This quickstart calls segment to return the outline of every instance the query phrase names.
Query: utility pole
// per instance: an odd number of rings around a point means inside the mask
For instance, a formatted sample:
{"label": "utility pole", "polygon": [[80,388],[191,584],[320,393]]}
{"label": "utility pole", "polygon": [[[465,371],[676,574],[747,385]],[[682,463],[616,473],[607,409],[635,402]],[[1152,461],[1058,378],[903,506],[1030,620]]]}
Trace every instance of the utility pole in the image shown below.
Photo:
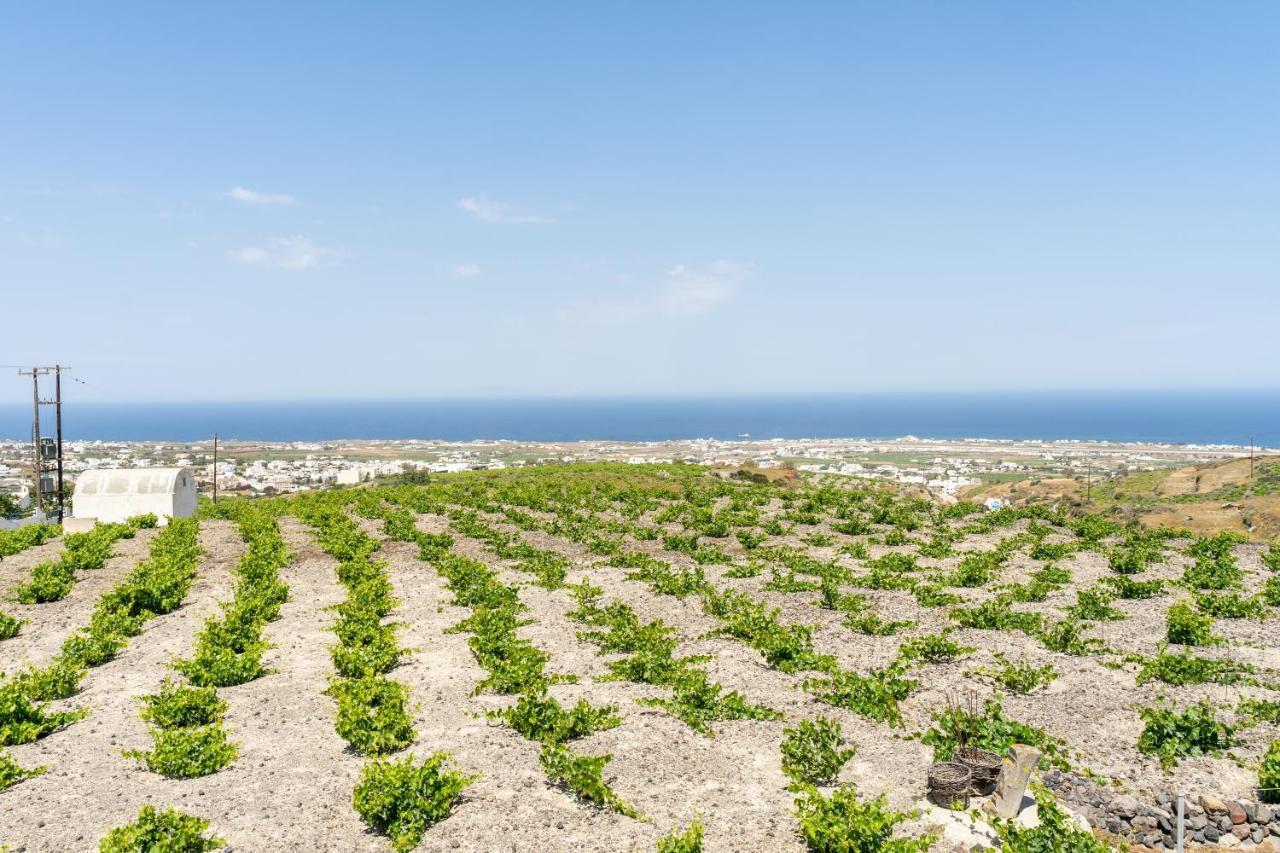
{"label": "utility pole", "polygon": [[1250,435],[1250,483],[1252,484],[1254,477],[1254,436]]}
{"label": "utility pole", "polygon": [[55,396],[57,473],[58,507],[58,521],[59,525],[63,524],[65,511],[63,448],[62,415],[61,386],[61,373],[63,369],[61,365],[56,365],[55,370]]}
{"label": "utility pole", "polygon": [[216,504],[217,498],[218,456],[218,434],[215,432],[213,436],[213,491],[212,502]]}
{"label": "utility pole", "polygon": [[[28,370],[19,370],[17,375],[33,377],[33,457],[34,507],[43,514],[44,508],[44,491],[43,475],[45,471],[45,455],[40,428],[40,405],[51,405],[55,407],[56,451],[53,455],[56,465],[56,484],[58,503],[58,520],[61,525],[65,515],[63,447],[61,408],[61,373],[71,367],[60,365],[48,366],[34,366]],[[55,378],[55,400],[41,400],[39,390],[39,376],[53,374]]]}

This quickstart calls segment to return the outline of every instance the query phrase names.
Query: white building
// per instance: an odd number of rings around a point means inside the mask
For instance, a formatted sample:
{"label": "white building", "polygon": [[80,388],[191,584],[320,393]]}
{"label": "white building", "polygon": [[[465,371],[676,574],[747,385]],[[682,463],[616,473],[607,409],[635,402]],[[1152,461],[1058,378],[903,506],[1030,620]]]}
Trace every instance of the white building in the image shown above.
{"label": "white building", "polygon": [[149,468],[145,469],[96,469],[83,472],[76,481],[73,502],[74,518],[80,522],[74,526],[79,527],[96,522],[120,522],[137,515],[154,513],[164,525],[168,517],[181,518],[195,515],[197,505],[195,476],[190,468]]}

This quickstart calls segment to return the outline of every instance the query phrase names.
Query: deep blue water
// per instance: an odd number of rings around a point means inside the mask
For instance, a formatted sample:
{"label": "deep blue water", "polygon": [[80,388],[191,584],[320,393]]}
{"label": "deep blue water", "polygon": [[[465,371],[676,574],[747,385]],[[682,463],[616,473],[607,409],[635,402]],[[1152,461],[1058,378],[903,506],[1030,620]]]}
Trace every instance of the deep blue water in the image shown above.
{"label": "deep blue water", "polygon": [[[1227,392],[903,393],[686,398],[562,398],[542,399],[211,403],[79,404],[70,399],[64,406],[64,433],[71,439],[186,441],[204,439],[217,432],[224,438],[274,441],[413,438],[457,440],[502,438],[535,441],[564,441],[589,439],[654,440],[702,437],[733,438],[748,432],[752,438],[898,437],[909,434],[927,438],[1025,438],[1247,444],[1252,435],[1259,444],[1280,448],[1280,391]],[[0,404],[0,437],[30,437],[30,406]]]}

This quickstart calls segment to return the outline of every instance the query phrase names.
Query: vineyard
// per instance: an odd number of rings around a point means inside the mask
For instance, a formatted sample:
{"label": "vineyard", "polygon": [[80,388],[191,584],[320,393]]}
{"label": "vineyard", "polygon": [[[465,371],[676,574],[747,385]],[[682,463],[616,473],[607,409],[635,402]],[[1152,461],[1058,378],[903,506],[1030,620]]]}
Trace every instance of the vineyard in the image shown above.
{"label": "vineyard", "polygon": [[[62,537],[56,528],[33,528],[0,538],[0,840],[15,850],[407,850],[916,851],[949,849],[924,798],[928,768],[966,746],[1002,753],[1015,742],[1037,747],[1042,779],[1077,778],[1154,805],[1172,792],[1265,804],[1280,798],[1280,549],[1237,537],[1125,526],[1102,516],[1060,514],[1046,505],[989,512],[973,503],[942,506],[885,491],[733,479],[693,466],[593,464],[442,476],[422,485],[387,485],[203,505],[199,517],[157,526],[152,516]],[[1105,851],[1114,843],[1078,828],[1039,786],[1040,828],[993,823],[1007,850]]]}

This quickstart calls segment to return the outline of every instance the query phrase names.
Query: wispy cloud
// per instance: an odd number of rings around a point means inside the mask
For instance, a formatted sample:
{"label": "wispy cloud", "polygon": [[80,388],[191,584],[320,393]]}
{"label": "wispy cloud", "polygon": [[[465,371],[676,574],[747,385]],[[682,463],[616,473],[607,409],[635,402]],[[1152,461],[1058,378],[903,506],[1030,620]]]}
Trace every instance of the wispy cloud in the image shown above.
{"label": "wispy cloud", "polygon": [[555,219],[544,216],[513,211],[509,204],[491,199],[481,193],[481,195],[461,198],[457,203],[458,208],[480,221],[492,224],[551,224]]}
{"label": "wispy cloud", "polygon": [[710,312],[727,302],[738,292],[752,270],[752,264],[718,259],[706,268],[680,264],[667,271],[661,281],[631,299],[587,304],[565,308],[559,312],[561,319],[590,324],[618,325],[646,316],[678,318],[702,315]]}
{"label": "wispy cloud", "polygon": [[455,278],[464,279],[475,278],[481,275],[481,269],[478,264],[470,263],[461,263],[453,266],[450,271],[450,275]]}
{"label": "wispy cloud", "polygon": [[251,247],[235,250],[229,253],[232,259],[242,264],[272,268],[287,269],[309,269],[328,265],[350,257],[346,252],[317,245],[305,236],[299,235],[291,237],[272,238],[265,246]]}
{"label": "wispy cloud", "polygon": [[253,190],[240,186],[235,186],[226,194],[229,198],[243,203],[263,205],[291,205],[296,203],[296,198],[290,195],[275,193],[267,193]]}
{"label": "wispy cloud", "polygon": [[706,313],[727,301],[735,294],[750,271],[751,265],[724,260],[716,260],[708,268],[698,269],[681,264],[668,271],[657,298],[657,307],[662,313],[673,316],[688,316]]}

